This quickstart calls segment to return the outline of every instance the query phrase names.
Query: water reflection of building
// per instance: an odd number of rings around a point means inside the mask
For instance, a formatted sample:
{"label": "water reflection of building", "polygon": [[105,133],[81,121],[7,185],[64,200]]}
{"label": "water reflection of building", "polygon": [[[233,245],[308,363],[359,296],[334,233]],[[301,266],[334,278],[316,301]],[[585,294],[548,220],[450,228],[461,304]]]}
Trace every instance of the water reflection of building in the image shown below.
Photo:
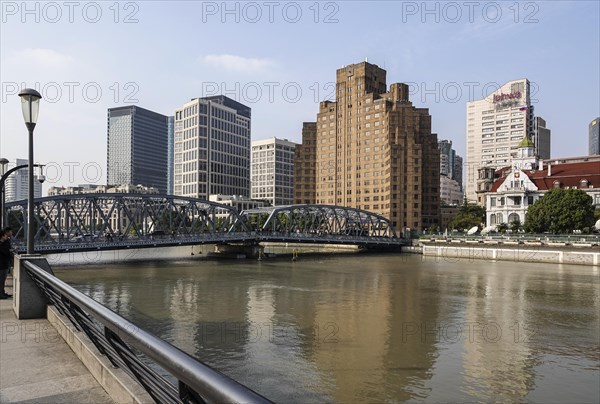
{"label": "water reflection of building", "polygon": [[429,295],[421,300],[415,298],[418,273],[409,271],[402,274],[414,279],[402,280],[387,272],[378,273],[377,267],[370,272],[346,276],[343,271],[320,271],[316,274],[314,284],[307,287],[319,291],[318,298],[309,309],[314,310],[314,338],[304,338],[304,350],[329,385],[329,402],[354,402],[361,399],[372,402],[383,402],[393,400],[403,401],[415,398],[415,393],[430,376],[429,371],[435,359],[435,339],[421,340],[420,336],[403,340],[406,324],[417,324],[426,317],[436,318],[437,304]]}
{"label": "water reflection of building", "polygon": [[438,327],[441,308],[440,293],[441,284],[424,273],[418,270],[408,261],[401,268],[401,276],[388,281],[392,286],[389,293],[390,309],[387,317],[388,331],[383,367],[387,370],[384,378],[387,395],[384,401],[404,401],[427,398],[430,389],[426,389],[427,382],[432,378],[434,366],[439,355],[438,348],[439,334]]}
{"label": "water reflection of building", "polygon": [[484,273],[473,273],[468,280],[468,294],[465,300],[464,311],[464,328],[470,327],[468,335],[463,335],[463,376],[461,390],[478,400],[520,401],[533,389],[535,378],[536,355],[527,339],[527,328],[534,326],[528,313],[530,309],[527,295],[529,275],[524,271],[520,273],[499,271],[490,266]]}

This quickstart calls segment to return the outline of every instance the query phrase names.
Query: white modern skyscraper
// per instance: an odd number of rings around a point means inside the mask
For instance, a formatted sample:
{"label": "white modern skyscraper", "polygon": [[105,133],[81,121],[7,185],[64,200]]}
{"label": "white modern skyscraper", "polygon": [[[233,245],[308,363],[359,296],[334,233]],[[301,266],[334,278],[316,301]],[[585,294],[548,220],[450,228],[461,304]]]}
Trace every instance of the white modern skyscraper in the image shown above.
{"label": "white modern skyscraper", "polygon": [[[9,202],[27,199],[28,195],[28,168],[24,168],[16,171],[9,175],[5,184],[5,202]],[[42,195],[42,184],[37,179],[37,169],[34,168],[34,198],[40,198]],[[28,164],[28,160],[22,159],[16,159],[16,166]]]}
{"label": "white modern skyscraper", "polygon": [[269,201],[272,206],[285,205],[293,204],[294,194],[294,155],[296,144],[287,140],[278,139],[273,137],[271,138],[252,142],[252,158],[251,173],[252,177],[251,186],[251,198],[265,200]]}
{"label": "white modern skyscraper", "polygon": [[224,96],[213,97],[194,98],[175,111],[174,132],[174,169],[173,194],[178,195],[206,199],[213,194],[250,196],[250,150],[251,128],[251,108]]}
{"label": "white modern skyscraper", "polygon": [[497,90],[481,100],[472,101],[467,103],[467,111],[466,196],[470,202],[484,203],[483,199],[479,201],[476,193],[478,169],[484,167],[500,168],[509,165],[512,157],[516,156],[518,146],[523,138],[534,139],[534,113],[530,98],[530,83],[526,78],[506,83]]}

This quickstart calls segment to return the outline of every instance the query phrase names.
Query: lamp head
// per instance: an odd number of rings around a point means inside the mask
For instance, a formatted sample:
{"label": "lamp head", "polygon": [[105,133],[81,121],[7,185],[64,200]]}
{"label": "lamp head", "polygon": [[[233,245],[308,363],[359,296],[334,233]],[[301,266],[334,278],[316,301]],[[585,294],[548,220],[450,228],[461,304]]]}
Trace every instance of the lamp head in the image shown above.
{"label": "lamp head", "polygon": [[31,124],[35,125],[37,121],[39,110],[39,102],[42,97],[40,93],[34,89],[28,88],[24,89],[18,94],[21,99],[22,111],[24,119],[26,124]]}

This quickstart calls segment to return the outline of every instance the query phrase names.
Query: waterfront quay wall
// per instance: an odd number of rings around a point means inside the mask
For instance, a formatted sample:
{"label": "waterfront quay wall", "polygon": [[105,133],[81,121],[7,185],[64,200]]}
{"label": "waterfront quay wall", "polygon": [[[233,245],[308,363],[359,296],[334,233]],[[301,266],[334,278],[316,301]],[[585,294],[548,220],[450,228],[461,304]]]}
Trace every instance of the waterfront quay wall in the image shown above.
{"label": "waterfront quay wall", "polygon": [[531,244],[485,244],[481,242],[465,242],[459,243],[421,241],[421,253],[425,256],[431,256],[441,259],[456,261],[460,259],[475,260],[494,260],[520,262],[585,265],[592,266],[600,266],[600,247],[596,246],[585,247],[551,246]]}

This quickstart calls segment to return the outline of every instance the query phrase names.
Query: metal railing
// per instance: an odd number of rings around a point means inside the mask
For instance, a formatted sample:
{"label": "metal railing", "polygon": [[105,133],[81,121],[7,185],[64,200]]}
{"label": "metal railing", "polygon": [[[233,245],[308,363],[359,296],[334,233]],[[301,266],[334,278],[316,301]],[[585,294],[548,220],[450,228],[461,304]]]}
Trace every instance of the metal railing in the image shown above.
{"label": "metal railing", "polygon": [[[204,403],[208,402],[229,403],[271,403],[267,399],[225,375],[211,368],[170,344],[143,330],[106,307],[68,285],[31,262],[23,260],[23,263],[27,273],[41,289],[50,301],[64,316],[68,317],[78,331],[83,331],[94,344],[101,354],[106,356],[113,366],[120,368],[140,383],[153,399],[158,403]],[[153,369],[157,364],[177,380],[177,387]],[[152,367],[143,361],[135,350],[152,362]]]}
{"label": "metal railing", "polygon": [[483,241],[490,240],[504,242],[504,241],[554,243],[576,244],[583,243],[600,244],[600,235],[594,234],[581,234],[561,235],[539,234],[518,233],[506,234],[500,234],[496,233],[485,235],[478,234],[472,235],[468,235],[464,233],[451,233],[446,236],[437,234],[433,235],[424,234],[420,236],[420,240],[428,240],[449,241],[453,240],[476,241]]}

